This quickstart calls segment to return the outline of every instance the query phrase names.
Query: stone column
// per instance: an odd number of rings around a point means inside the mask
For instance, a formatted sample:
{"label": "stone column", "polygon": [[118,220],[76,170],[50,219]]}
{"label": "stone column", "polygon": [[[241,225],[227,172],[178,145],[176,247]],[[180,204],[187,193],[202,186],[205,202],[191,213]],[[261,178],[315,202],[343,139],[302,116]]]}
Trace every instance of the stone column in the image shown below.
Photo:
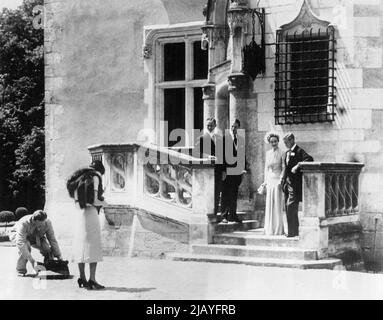
{"label": "stone column", "polygon": [[[225,25],[206,25],[201,29],[203,30],[202,45],[203,48],[209,51],[209,70],[218,64],[223,63],[226,59],[226,46],[228,34],[228,27]],[[216,113],[215,106],[215,95],[216,93],[215,82],[210,71],[208,74],[208,82],[203,88],[204,110],[204,119],[211,117],[215,117]]]}
{"label": "stone column", "polygon": [[231,73],[228,79],[229,83],[230,101],[230,124],[236,119],[241,120],[241,129],[246,129],[245,121],[247,117],[247,102],[250,85],[250,78],[242,73],[243,58],[242,51],[245,41],[244,28],[245,30],[247,24],[248,6],[247,0],[231,0],[228,12],[228,22],[230,29],[230,34],[232,49],[232,58]]}
{"label": "stone column", "polygon": [[[248,100],[251,80],[248,76],[240,73],[236,74],[231,74],[228,79],[229,85],[228,90],[230,94],[229,109],[229,129],[232,123],[237,119],[241,122],[241,129],[245,131],[239,131],[238,135],[243,135],[245,139],[245,149],[246,161],[249,161],[249,157],[251,152],[251,148],[255,147],[249,138],[250,133],[248,129],[249,128],[248,121],[249,116],[248,113]],[[243,178],[239,191],[238,200],[238,211],[243,211],[250,199],[251,181],[252,172],[248,171]],[[249,166],[246,162],[245,168],[249,169]]]}
{"label": "stone column", "polygon": [[247,122],[248,114],[247,101],[249,97],[249,93],[251,86],[251,81],[250,77],[242,73],[234,73],[236,74],[231,74],[228,78],[229,85],[228,89],[230,94],[230,99],[229,116],[230,126],[236,118],[241,121],[241,129],[248,129]]}
{"label": "stone column", "polygon": [[204,122],[207,118],[211,117],[215,117],[215,84],[213,83],[208,83],[202,87],[203,91],[204,109]]}
{"label": "stone column", "polygon": [[243,60],[242,49],[244,47],[246,38],[244,32],[247,25],[247,18],[249,10],[247,0],[233,0],[230,4],[229,9],[227,14],[228,18],[228,22],[230,30],[230,41],[231,45],[232,57],[231,73],[234,74],[238,73],[242,71]]}
{"label": "stone column", "polygon": [[201,29],[203,30],[202,45],[204,49],[209,50],[209,69],[225,61],[226,59],[226,50],[229,32],[227,25],[206,25]]}

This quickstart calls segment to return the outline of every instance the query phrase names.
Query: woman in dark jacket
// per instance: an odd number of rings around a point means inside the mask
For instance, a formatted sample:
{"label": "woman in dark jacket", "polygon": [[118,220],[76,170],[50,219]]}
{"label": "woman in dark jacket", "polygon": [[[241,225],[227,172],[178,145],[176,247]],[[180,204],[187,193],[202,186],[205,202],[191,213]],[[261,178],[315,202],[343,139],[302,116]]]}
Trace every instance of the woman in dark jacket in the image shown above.
{"label": "woman in dark jacket", "polygon": [[[105,169],[101,161],[94,161],[90,166],[93,170],[84,171],[83,175],[88,174],[88,177],[81,177],[77,188],[74,192],[75,205],[78,212],[75,213],[77,219],[73,247],[73,260],[78,263],[80,276],[78,283],[79,287],[83,287],[89,289],[103,289],[104,287],[96,282],[96,273],[97,263],[103,260],[102,254],[101,231],[99,220],[99,209],[106,204],[100,194],[102,191],[102,180],[101,175],[105,174]],[[85,264],[89,262],[90,270],[90,279],[87,281],[85,273]]]}

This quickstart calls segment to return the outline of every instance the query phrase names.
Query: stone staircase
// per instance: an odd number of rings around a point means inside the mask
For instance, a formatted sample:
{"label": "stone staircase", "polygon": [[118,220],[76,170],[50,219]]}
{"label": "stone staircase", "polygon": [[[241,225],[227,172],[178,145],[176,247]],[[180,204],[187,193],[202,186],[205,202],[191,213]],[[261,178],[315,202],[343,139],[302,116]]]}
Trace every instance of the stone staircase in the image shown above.
{"label": "stone staircase", "polygon": [[287,238],[283,236],[268,236],[264,235],[264,230],[260,228],[258,220],[251,219],[255,214],[248,212],[238,214],[243,222],[242,224],[233,223],[225,224],[218,223],[211,217],[212,226],[214,229],[213,244],[200,244],[192,245],[190,253],[173,253],[167,254],[167,258],[178,261],[188,261],[242,264],[256,266],[279,267],[306,269],[331,269],[343,263],[338,259],[331,259],[319,260],[316,250],[303,249],[299,247],[299,238]]}

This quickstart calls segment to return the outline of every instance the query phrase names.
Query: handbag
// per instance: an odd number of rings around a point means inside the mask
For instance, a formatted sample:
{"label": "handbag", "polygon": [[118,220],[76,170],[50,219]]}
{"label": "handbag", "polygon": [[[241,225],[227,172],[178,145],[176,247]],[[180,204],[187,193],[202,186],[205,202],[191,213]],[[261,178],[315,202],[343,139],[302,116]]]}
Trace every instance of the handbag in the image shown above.
{"label": "handbag", "polygon": [[266,184],[263,183],[258,189],[258,191],[257,189],[258,194],[262,195],[266,195],[267,191]]}
{"label": "handbag", "polygon": [[55,260],[49,259],[43,263],[39,262],[37,264],[41,269],[42,267],[41,271],[48,271],[52,272],[48,274],[43,276],[44,278],[49,279],[68,279],[71,277],[70,272],[68,266],[68,261],[60,260]]}

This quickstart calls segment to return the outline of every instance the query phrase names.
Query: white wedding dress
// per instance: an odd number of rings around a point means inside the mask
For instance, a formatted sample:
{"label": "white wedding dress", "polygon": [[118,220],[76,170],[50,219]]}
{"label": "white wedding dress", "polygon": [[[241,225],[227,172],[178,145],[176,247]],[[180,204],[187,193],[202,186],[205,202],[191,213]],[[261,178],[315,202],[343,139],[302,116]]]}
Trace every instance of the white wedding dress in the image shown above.
{"label": "white wedding dress", "polygon": [[265,181],[267,185],[266,205],[265,214],[265,223],[264,227],[265,231],[265,235],[284,235],[283,208],[283,195],[282,188],[280,184],[280,180],[282,176],[284,168],[284,153],[279,148],[274,151],[273,149],[266,153],[265,176]]}

